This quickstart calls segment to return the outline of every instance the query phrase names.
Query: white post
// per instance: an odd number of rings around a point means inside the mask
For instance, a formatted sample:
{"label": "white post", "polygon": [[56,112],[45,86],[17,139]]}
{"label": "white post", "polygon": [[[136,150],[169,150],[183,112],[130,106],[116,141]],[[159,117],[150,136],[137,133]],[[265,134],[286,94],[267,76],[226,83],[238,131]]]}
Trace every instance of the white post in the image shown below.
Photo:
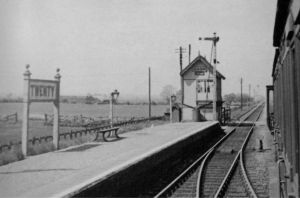
{"label": "white post", "polygon": [[24,74],[24,90],[23,99],[23,112],[22,131],[22,153],[24,156],[25,157],[27,156],[28,148],[28,139],[29,121],[29,107],[30,103],[29,98],[29,88],[30,78],[31,74],[29,70],[30,65],[26,65],[26,70]]}
{"label": "white post", "polygon": [[113,96],[111,93],[110,104],[110,125],[112,129],[113,126]]}
{"label": "white post", "polygon": [[59,98],[60,100],[60,81],[61,75],[59,73],[59,69],[57,69],[57,74],[55,76],[56,81],[57,79],[56,95],[56,99],[53,104],[53,115],[54,113],[53,122],[53,145],[55,150],[59,149],[59,127],[60,111],[59,102],[60,104]]}
{"label": "white post", "polygon": [[172,97],[170,94],[170,100],[169,98],[170,102],[170,123],[174,122],[173,121],[173,117],[172,108]]}

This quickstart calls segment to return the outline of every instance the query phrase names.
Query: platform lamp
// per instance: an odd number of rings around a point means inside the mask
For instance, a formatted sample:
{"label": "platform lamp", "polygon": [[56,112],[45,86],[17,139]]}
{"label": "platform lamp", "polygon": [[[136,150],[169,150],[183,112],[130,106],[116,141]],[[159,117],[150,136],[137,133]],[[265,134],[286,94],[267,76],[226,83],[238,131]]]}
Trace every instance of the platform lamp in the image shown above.
{"label": "platform lamp", "polygon": [[172,106],[173,102],[177,101],[176,100],[176,94],[175,96],[174,94],[170,96],[170,123],[174,122],[173,121],[173,117]]}
{"label": "platform lamp", "polygon": [[116,101],[120,93],[115,89],[111,94],[110,103],[110,126],[113,127],[113,101]]}

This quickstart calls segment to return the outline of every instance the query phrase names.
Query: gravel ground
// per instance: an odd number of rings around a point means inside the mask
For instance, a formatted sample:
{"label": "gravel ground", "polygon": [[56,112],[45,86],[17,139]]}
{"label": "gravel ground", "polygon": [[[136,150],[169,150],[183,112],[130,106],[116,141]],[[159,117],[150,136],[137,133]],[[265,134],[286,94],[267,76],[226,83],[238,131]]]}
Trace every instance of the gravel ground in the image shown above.
{"label": "gravel ground", "polygon": [[[245,164],[249,179],[258,197],[274,197],[274,191],[273,187],[276,180],[276,174],[273,174],[274,170],[276,170],[276,166],[274,150],[273,145],[273,138],[271,134],[266,125],[266,113],[264,109],[263,114],[256,124],[255,128],[246,148],[245,153]],[[260,139],[263,143],[263,149],[261,150],[259,149],[260,145]]]}

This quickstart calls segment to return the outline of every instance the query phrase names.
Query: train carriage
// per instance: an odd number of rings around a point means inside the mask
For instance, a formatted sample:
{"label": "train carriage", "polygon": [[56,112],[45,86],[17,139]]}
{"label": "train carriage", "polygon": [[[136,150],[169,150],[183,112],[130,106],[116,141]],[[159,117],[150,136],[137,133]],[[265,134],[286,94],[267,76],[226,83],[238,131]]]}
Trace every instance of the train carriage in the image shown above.
{"label": "train carriage", "polygon": [[[274,58],[272,75],[273,81],[273,86],[267,86],[267,96],[269,96],[269,92],[273,90],[274,116],[271,126],[274,130],[275,139],[277,144],[279,169],[281,174],[280,177],[281,183],[286,185],[282,189],[282,194],[291,197],[300,197],[299,176],[300,167],[299,164],[299,155],[300,107],[300,31],[300,0],[278,0],[273,37],[273,45],[276,49]],[[271,112],[268,112],[268,120],[270,120]]]}

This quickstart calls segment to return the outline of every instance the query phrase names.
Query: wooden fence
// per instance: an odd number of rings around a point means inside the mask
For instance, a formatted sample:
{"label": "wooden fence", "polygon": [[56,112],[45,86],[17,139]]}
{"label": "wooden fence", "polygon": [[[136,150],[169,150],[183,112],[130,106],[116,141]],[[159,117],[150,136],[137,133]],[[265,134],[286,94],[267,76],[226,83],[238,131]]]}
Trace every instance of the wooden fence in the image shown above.
{"label": "wooden fence", "polygon": [[[85,127],[83,126],[88,125],[91,123],[95,123],[97,125],[102,125],[111,123],[108,117],[88,117],[81,115],[71,116],[61,115],[60,118],[60,126],[63,127]],[[49,114],[44,114],[44,125],[48,126],[52,126],[53,124],[53,115]],[[127,117],[114,117],[114,122],[123,122],[131,119],[135,119],[137,118]]]}
{"label": "wooden fence", "polygon": [[[63,127],[80,127],[85,124],[92,122],[96,121],[95,120],[94,118],[90,117],[82,116],[84,115],[70,116],[60,115],[60,126]],[[52,126],[53,124],[53,115],[48,114],[44,114],[44,125],[48,126]]]}
{"label": "wooden fence", "polygon": [[[111,128],[109,124],[105,125],[95,124],[88,124],[90,125],[85,125],[85,129],[79,130],[74,131],[72,130],[69,132],[59,134],[59,140],[65,139],[64,140],[70,139],[71,140],[75,138],[81,137],[84,135],[91,135],[89,134],[95,135],[97,131],[98,131]],[[164,119],[164,116],[160,116],[158,117],[145,118],[137,119],[133,119],[126,121],[122,122],[118,122],[114,124],[114,127],[120,127],[130,125],[132,125],[144,122],[151,120],[160,120]],[[28,141],[31,145],[40,144],[44,143],[51,142],[53,138],[52,136],[42,136],[40,137],[33,137],[33,138],[28,140]],[[7,144],[0,145],[0,153],[3,152],[10,150],[15,146],[21,145],[21,141],[15,142],[11,141]]]}
{"label": "wooden fence", "polygon": [[17,111],[16,113],[7,115],[1,117],[0,121],[9,122],[9,121],[13,121],[15,123],[19,122],[18,121],[18,116]]}

